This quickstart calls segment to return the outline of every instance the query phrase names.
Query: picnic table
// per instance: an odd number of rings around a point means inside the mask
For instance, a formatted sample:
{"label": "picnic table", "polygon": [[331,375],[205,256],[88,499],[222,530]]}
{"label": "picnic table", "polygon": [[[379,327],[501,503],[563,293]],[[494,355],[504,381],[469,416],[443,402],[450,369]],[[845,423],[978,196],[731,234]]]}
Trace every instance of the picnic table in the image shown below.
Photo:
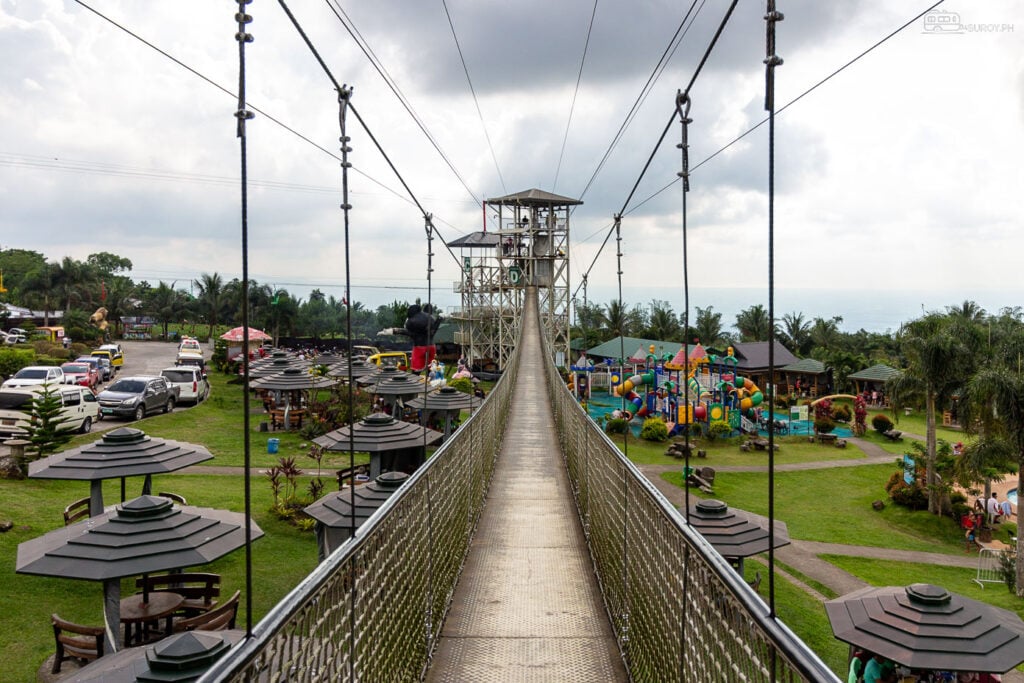
{"label": "picnic table", "polygon": [[817,439],[819,443],[834,444],[838,438],[836,434],[832,433],[817,433]]}
{"label": "picnic table", "polygon": [[172,623],[173,615],[185,600],[184,596],[173,592],[162,592],[140,593],[125,598],[120,601],[120,620],[124,627],[124,643],[126,647],[132,646],[133,642],[140,644],[144,643],[146,639],[146,624],[162,619],[166,620],[164,636],[170,635],[172,631]]}

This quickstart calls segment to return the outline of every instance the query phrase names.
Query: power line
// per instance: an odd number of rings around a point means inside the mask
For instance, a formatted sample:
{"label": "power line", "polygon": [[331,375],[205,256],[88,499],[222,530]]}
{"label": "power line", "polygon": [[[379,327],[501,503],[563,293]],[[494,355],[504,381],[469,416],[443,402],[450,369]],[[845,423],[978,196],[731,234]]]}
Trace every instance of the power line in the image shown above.
{"label": "power line", "polygon": [[449,24],[456,47],[466,76],[469,87],[493,161],[504,193],[508,194],[501,171],[482,113],[461,47],[457,35],[452,18],[446,4],[446,0],[442,0],[442,4]]}
{"label": "power line", "polygon": [[588,28],[574,91],[570,106],[569,114],[563,139],[552,187],[553,193],[557,187],[558,178],[565,151],[568,136],[572,121],[576,101],[584,67],[588,50],[591,35],[597,10],[598,0],[595,0]]}

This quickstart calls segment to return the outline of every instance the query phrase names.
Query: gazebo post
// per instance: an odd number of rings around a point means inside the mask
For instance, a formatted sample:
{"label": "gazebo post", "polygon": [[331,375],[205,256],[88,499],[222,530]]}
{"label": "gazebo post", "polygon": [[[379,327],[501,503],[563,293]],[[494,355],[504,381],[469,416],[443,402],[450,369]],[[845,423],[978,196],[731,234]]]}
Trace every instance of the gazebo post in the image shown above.
{"label": "gazebo post", "polygon": [[103,583],[104,599],[104,653],[116,653],[119,649],[120,635],[120,578],[105,579]]}
{"label": "gazebo post", "polygon": [[90,500],[89,511],[90,517],[98,516],[104,512],[102,485],[102,480],[92,480],[90,483]]}

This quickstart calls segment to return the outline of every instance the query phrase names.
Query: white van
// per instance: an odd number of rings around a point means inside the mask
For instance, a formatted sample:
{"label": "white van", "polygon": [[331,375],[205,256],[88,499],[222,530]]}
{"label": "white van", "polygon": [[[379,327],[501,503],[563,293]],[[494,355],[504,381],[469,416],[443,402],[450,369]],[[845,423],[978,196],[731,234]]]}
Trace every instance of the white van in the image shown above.
{"label": "white van", "polygon": [[[95,394],[86,387],[78,385],[51,385],[52,389],[60,394],[62,402],[61,416],[65,419],[63,426],[64,431],[76,431],[83,433],[91,432],[92,424],[99,419],[99,407]],[[31,401],[45,388],[40,385],[29,386],[0,390],[0,434],[14,436],[23,436],[27,433],[25,427],[29,422],[31,411]]]}

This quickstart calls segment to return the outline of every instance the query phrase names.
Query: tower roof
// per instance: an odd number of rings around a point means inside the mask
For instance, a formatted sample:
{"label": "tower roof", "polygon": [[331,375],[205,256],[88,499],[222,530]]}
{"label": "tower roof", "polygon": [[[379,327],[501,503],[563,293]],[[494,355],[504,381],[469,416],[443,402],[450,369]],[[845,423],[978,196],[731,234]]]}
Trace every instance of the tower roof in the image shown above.
{"label": "tower roof", "polygon": [[580,200],[566,197],[534,188],[500,197],[493,198],[485,200],[489,204],[531,206],[574,205],[580,205],[584,203]]}

